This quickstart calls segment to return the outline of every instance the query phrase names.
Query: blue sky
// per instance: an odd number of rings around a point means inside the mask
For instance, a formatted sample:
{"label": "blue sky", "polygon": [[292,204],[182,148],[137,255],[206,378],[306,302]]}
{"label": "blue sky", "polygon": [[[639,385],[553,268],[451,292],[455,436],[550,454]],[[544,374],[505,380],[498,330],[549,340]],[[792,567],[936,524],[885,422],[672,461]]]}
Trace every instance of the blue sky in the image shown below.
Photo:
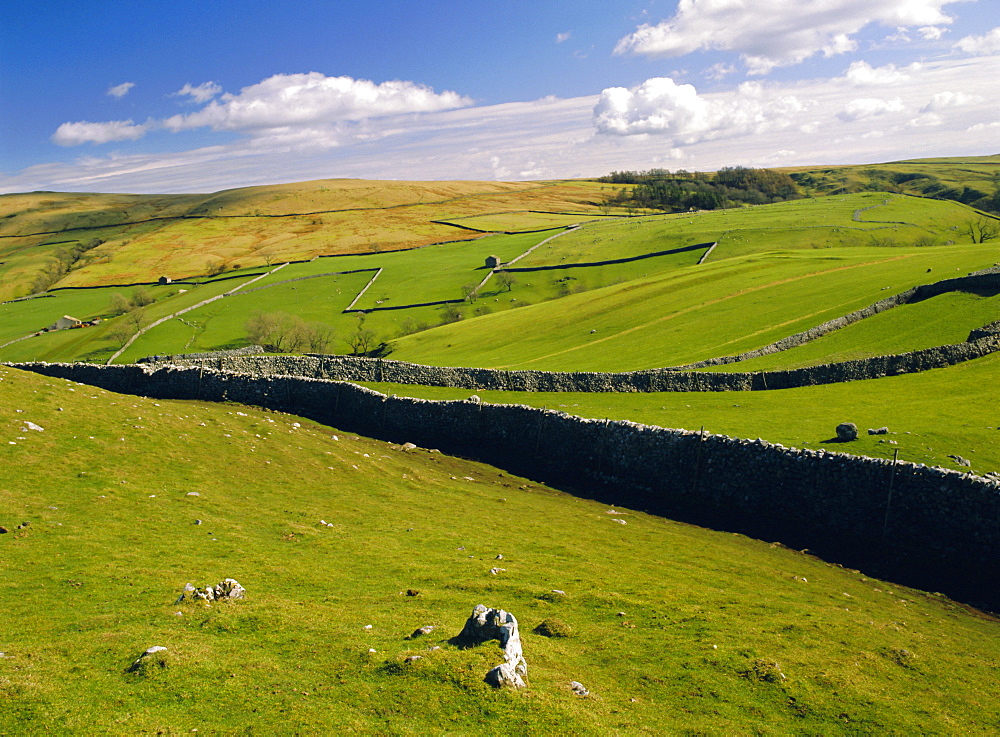
{"label": "blue sky", "polygon": [[197,192],[247,185],[335,177],[386,179],[536,179],[600,175],[614,169],[659,167],[709,170],[734,163],[754,166],[869,162],[928,156],[1000,153],[1000,4],[995,0],[581,0],[402,2],[79,0],[72,1],[9,5],[0,32],[0,192],[36,190],[154,192]]}

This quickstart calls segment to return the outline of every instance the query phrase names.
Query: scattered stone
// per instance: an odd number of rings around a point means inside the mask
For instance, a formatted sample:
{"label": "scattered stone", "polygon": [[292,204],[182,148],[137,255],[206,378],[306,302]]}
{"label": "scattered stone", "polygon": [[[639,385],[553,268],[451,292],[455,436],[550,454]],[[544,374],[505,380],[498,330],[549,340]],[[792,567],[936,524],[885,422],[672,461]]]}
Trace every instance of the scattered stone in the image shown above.
{"label": "scattered stone", "polygon": [[501,554],[497,554],[495,558],[497,560],[501,560],[505,557]]}
{"label": "scattered stone", "polygon": [[477,395],[471,395],[468,399],[467,401],[474,403],[481,403],[481,398]]}
{"label": "scattered stone", "polygon": [[4,527],[5,526],[0,526],[0,534],[5,534],[9,532],[8,528]]}
{"label": "scattered stone", "polygon": [[406,596],[413,597],[417,596],[421,593],[420,592],[419,590],[414,589],[410,588],[412,589],[407,589],[406,594]]}
{"label": "scattered stone", "polygon": [[566,596],[565,591],[561,590],[553,589],[555,590],[551,590],[551,593],[554,594],[561,596]]}
{"label": "scattered stone", "polygon": [[202,520],[200,519],[195,519],[193,523],[195,525],[200,525],[202,524]]}
{"label": "scattered stone", "polygon": [[418,446],[410,442],[406,442],[401,446],[401,450],[405,452],[416,450]]}
{"label": "scattered stone", "polygon": [[888,427],[880,427],[882,428],[873,429],[869,428],[867,431],[869,435],[885,435],[889,433]]}
{"label": "scattered stone", "polygon": [[142,672],[151,666],[156,666],[163,668],[167,668],[167,662],[164,656],[152,657],[160,653],[165,653],[169,650],[165,647],[156,645],[148,648],[128,667],[127,672],[131,673]]}
{"label": "scattered stone", "polygon": [[486,675],[485,681],[495,687],[509,686],[519,688],[527,686],[523,679],[527,672],[517,621],[514,615],[501,609],[489,608],[480,604],[475,607],[458,637],[460,641],[473,645],[496,639],[503,649],[505,662],[490,670]]}
{"label": "scattered stone", "polygon": [[490,573],[494,575],[498,575],[500,572],[504,572],[508,569],[497,567],[495,567],[490,569]]}
{"label": "scattered stone", "polygon": [[405,663],[412,663],[424,658],[420,655],[411,655],[405,658]]}
{"label": "scattered stone", "polygon": [[41,432],[44,431],[44,428],[30,421],[26,421],[25,426],[21,431],[28,431],[28,430]]}
{"label": "scattered stone", "polygon": [[958,455],[950,455],[946,457],[953,459],[959,466],[968,467],[972,466],[970,461]]}
{"label": "scattered stone", "polygon": [[853,441],[857,439],[857,426],[853,423],[841,423],[836,427],[836,432],[838,440],[845,442]]}
{"label": "scattered stone", "polygon": [[574,693],[580,696],[586,696],[590,693],[588,689],[580,683],[576,681],[571,681],[569,684],[570,688],[574,691]]}
{"label": "scattered stone", "polygon": [[227,578],[215,586],[209,586],[202,589],[198,589],[189,583],[185,586],[184,591],[175,604],[190,596],[192,600],[201,601],[232,600],[245,598],[246,591],[235,579]]}
{"label": "scattered stone", "polygon": [[408,639],[415,639],[422,636],[430,634],[436,628],[431,625],[427,625],[417,629],[410,635]]}
{"label": "scattered stone", "polygon": [[626,525],[627,523],[628,522],[622,519],[615,518],[610,521],[623,525]]}
{"label": "scattered stone", "polygon": [[373,627],[374,626],[370,624],[366,624],[363,629],[367,630],[371,630]]}
{"label": "scattered stone", "polygon": [[200,496],[200,493],[198,492],[189,492],[185,495],[190,496]]}

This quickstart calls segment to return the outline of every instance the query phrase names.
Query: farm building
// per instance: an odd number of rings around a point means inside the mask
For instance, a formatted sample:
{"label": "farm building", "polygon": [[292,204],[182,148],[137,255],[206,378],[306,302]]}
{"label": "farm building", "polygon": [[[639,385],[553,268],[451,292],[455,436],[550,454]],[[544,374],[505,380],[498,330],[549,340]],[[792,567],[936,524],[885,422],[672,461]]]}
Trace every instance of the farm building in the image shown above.
{"label": "farm building", "polygon": [[71,316],[65,315],[56,321],[56,322],[45,328],[46,331],[60,330],[75,327],[81,325],[83,321]]}

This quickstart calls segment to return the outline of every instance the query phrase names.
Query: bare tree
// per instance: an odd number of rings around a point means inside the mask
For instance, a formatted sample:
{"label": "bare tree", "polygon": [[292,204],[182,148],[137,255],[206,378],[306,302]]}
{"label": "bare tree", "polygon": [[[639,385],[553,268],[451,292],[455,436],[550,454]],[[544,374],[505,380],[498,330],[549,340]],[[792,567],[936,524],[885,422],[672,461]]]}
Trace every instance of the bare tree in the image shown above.
{"label": "bare tree", "polygon": [[462,292],[464,300],[468,302],[475,302],[477,295],[477,291],[478,285],[474,283],[470,283],[462,286]]}
{"label": "bare tree", "polygon": [[969,235],[973,243],[983,243],[996,238],[1000,235],[1000,221],[992,218],[980,217],[978,220],[967,223],[965,232]]}
{"label": "bare tree", "polygon": [[517,281],[510,272],[504,271],[496,272],[496,280],[498,285],[503,289],[510,292],[512,288],[517,282]]}

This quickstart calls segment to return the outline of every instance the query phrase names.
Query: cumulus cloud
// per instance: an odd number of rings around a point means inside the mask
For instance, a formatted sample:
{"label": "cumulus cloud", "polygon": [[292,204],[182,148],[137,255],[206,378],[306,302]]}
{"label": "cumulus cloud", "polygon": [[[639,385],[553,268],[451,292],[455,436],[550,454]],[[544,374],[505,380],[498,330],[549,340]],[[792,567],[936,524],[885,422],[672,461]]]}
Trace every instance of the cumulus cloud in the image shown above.
{"label": "cumulus cloud", "polygon": [[193,102],[201,104],[207,102],[218,95],[222,91],[222,87],[215,82],[209,81],[196,86],[187,83],[178,91],[173,95],[178,96],[189,96]]}
{"label": "cumulus cloud", "polygon": [[558,33],[555,40],[558,45],[570,39],[571,37],[571,32],[566,32],[562,33]]}
{"label": "cumulus cloud", "polygon": [[925,113],[932,113],[952,107],[963,107],[967,105],[976,105],[985,100],[979,95],[970,95],[963,92],[939,92],[933,96],[927,104],[920,108],[920,112]]}
{"label": "cumulus cloud", "polygon": [[61,146],[74,146],[86,143],[100,144],[117,141],[140,139],[149,129],[149,124],[136,124],[131,120],[100,122],[96,123],[84,121],[63,123],[51,137],[52,141]]}
{"label": "cumulus cloud", "polygon": [[[866,61],[854,61],[846,71],[843,79],[852,86],[859,87],[879,85],[888,85],[897,84],[910,78],[910,74],[903,70],[898,68],[893,64],[889,64],[882,67],[873,68]],[[913,64],[908,69],[912,71],[919,71],[919,64]]]}
{"label": "cumulus cloud", "polygon": [[831,56],[854,50],[858,46],[853,36],[872,22],[895,28],[917,27],[925,37],[954,20],[943,12],[943,6],[960,0],[770,0],[763,12],[759,0],[680,0],[675,16],[656,25],[644,24],[618,42],[614,53],[644,55],[654,57],[676,57],[700,50],[729,50],[739,52],[751,75],[767,73],[775,67],[798,63],[818,53]]}
{"label": "cumulus cloud", "polygon": [[121,98],[125,96],[136,84],[132,82],[124,82],[124,83],[111,87],[107,90],[106,94],[112,97]]}
{"label": "cumulus cloud", "polygon": [[955,44],[955,47],[968,54],[990,54],[1000,52],[1000,27],[996,27],[986,34],[979,36],[968,36],[961,39]]}
{"label": "cumulus cloud", "polygon": [[878,98],[858,98],[848,102],[842,111],[838,113],[837,117],[846,122],[850,122],[883,115],[889,113],[901,112],[906,108],[900,98],[896,98],[889,100]]}
{"label": "cumulus cloud", "polygon": [[367,80],[358,80],[348,77],[327,77],[319,72],[303,74],[279,74],[242,89],[238,95],[226,94],[195,113],[174,116],[164,121],[166,127],[174,131],[208,126],[215,130],[259,131],[361,120],[406,113],[429,112],[464,107],[472,104],[472,100],[451,91],[436,93],[430,88],[413,82],[395,80],[376,84]]}
{"label": "cumulus cloud", "polygon": [[738,136],[770,128],[783,127],[789,124],[789,116],[805,108],[795,96],[784,96],[769,100],[762,85],[744,82],[733,94],[711,100],[699,95],[695,87],[689,84],[677,85],[671,77],[651,78],[639,86],[629,89],[620,87],[608,88],[603,91],[593,111],[595,127],[599,133],[623,136],[642,134],[662,135],[686,144],[718,138]]}

